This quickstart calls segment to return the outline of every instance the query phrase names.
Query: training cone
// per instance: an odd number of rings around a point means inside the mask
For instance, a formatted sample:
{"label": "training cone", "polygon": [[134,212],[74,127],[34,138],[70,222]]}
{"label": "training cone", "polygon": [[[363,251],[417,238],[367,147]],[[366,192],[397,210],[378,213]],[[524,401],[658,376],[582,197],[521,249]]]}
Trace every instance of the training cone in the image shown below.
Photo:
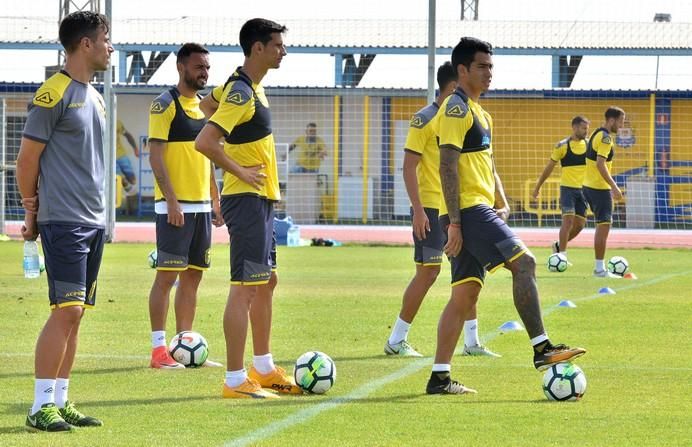
{"label": "training cone", "polygon": [[603,287],[597,292],[600,294],[616,294],[616,293],[612,288],[608,287]]}
{"label": "training cone", "polygon": [[499,327],[499,328],[501,332],[521,331],[525,329],[524,328],[518,321],[508,321],[504,323]]}
{"label": "training cone", "polygon": [[638,278],[635,273],[631,272],[627,272],[623,277],[623,278],[628,279],[634,280],[638,279]]}
{"label": "training cone", "polygon": [[577,307],[575,303],[569,300],[563,300],[558,304],[558,308],[559,307],[576,308]]}

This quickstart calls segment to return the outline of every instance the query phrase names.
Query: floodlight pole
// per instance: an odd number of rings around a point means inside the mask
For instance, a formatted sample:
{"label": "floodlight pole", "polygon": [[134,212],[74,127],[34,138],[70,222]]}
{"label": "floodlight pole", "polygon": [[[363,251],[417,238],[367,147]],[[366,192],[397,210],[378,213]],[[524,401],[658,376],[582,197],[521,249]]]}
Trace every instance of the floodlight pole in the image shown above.
{"label": "floodlight pole", "polygon": [[435,100],[435,61],[436,45],[435,41],[436,21],[436,0],[429,0],[428,29],[428,80],[427,99],[427,103],[430,104]]}
{"label": "floodlight pole", "polygon": [[[115,197],[116,193],[115,176],[116,118],[116,100],[112,86],[113,78],[113,70],[110,63],[104,75],[104,79],[103,92],[106,105],[106,131],[104,136],[105,190],[106,234],[105,234],[107,242],[112,242],[115,235]],[[112,40],[113,23],[112,8],[112,0],[105,0],[105,14],[109,20],[110,28],[110,35]]]}

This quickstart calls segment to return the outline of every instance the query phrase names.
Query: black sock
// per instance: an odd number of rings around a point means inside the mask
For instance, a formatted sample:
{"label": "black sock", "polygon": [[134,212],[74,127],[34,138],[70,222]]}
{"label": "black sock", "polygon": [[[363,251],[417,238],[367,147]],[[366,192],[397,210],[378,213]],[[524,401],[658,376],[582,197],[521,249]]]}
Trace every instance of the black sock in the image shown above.
{"label": "black sock", "polygon": [[445,382],[449,380],[450,378],[450,372],[448,371],[432,371],[430,379],[439,382]]}
{"label": "black sock", "polygon": [[544,341],[532,347],[536,353],[540,353],[544,352],[545,349],[551,346],[549,339]]}

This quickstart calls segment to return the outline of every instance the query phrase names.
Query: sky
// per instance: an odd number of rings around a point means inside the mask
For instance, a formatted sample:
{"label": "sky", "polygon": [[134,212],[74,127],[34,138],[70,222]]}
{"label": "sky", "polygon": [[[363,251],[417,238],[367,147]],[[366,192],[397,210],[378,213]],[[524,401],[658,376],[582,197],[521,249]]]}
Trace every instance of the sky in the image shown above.
{"label": "sky", "polygon": [[[347,1],[315,0],[267,0],[251,2],[234,0],[147,0],[113,0],[113,15],[121,17],[154,18],[188,16],[216,16],[223,10],[237,17],[265,17],[288,25],[289,32],[284,38],[290,48],[290,26],[291,19],[423,19],[428,15],[428,0],[351,0]],[[670,13],[674,22],[692,22],[692,1],[680,0],[579,0],[479,0],[479,16],[480,20],[561,20],[651,22],[655,13]],[[659,59],[659,76],[656,80],[657,57],[616,57],[616,62],[593,56],[584,58],[571,87],[579,89],[651,89],[657,84],[660,89],[683,89],[692,85],[692,65],[688,57],[663,57]],[[364,87],[427,88],[427,61],[425,56],[378,55],[360,85]],[[330,55],[288,54],[279,70],[271,71],[263,83],[268,86],[334,86],[334,61]],[[496,56],[493,88],[551,88],[551,58],[546,56],[529,57]],[[57,58],[54,52],[4,51],[4,59],[14,62],[0,67],[0,81],[42,81],[44,66],[54,64]],[[34,0],[28,1],[0,0],[0,16],[53,16],[57,19],[60,0]],[[222,83],[233,68],[242,63],[241,54],[212,54],[210,83]],[[437,19],[456,19],[460,17],[461,0],[437,0]],[[170,57],[151,81],[157,84],[167,84],[176,80],[174,62]],[[441,64],[448,56],[437,56],[436,65]],[[87,0],[72,0],[83,5]]]}

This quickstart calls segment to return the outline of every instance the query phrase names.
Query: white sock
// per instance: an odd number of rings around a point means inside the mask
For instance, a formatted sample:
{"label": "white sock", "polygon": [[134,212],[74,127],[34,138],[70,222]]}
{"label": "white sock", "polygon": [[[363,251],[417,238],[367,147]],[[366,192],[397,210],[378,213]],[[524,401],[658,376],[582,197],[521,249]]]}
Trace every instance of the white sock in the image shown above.
{"label": "white sock", "polygon": [[451,372],[451,365],[449,364],[433,364],[432,369],[432,373],[439,372]]}
{"label": "white sock", "polygon": [[164,330],[162,331],[153,331],[151,332],[151,336],[152,348],[156,348],[162,346],[166,346],[166,331]]}
{"label": "white sock", "polygon": [[273,357],[271,353],[266,354],[258,356],[253,356],[253,364],[256,370],[261,374],[268,374],[275,370],[275,365],[273,361]]}
{"label": "white sock", "polygon": [[55,386],[55,395],[54,397],[56,406],[59,408],[64,408],[68,400],[69,379],[57,378]]}
{"label": "white sock", "polygon": [[480,345],[478,334],[478,320],[476,319],[465,321],[463,326],[465,345],[471,347],[469,346],[473,346]]}
{"label": "white sock", "polygon": [[32,406],[31,413],[32,415],[36,413],[40,410],[42,405],[49,403],[55,403],[55,389],[56,379],[35,379],[34,402]]}
{"label": "white sock", "polygon": [[548,340],[549,339],[546,333],[545,333],[533,338],[531,338],[530,342],[532,346],[535,346]]}
{"label": "white sock", "polygon": [[227,386],[232,387],[236,387],[240,385],[247,380],[247,373],[245,369],[242,369],[237,371],[226,371],[226,377],[225,382]]}
{"label": "white sock", "polygon": [[596,259],[595,262],[595,270],[600,272],[605,270],[604,260],[600,260]]}
{"label": "white sock", "polygon": [[407,339],[407,337],[411,324],[403,320],[398,316],[393,328],[388,341],[391,346]]}

